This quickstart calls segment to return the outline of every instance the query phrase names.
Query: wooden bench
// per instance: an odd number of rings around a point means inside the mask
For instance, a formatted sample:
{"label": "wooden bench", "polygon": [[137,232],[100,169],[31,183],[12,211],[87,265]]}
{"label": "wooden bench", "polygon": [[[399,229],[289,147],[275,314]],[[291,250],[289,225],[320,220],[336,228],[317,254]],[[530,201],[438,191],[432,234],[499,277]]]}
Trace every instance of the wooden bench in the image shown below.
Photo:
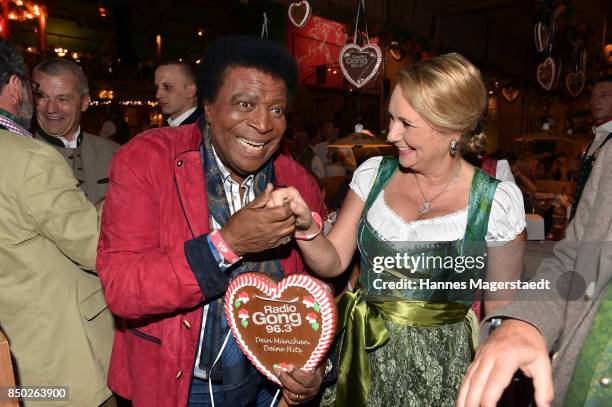
{"label": "wooden bench", "polygon": [[[8,341],[1,329],[0,332],[0,387],[5,386],[15,386],[15,382]],[[0,400],[0,407],[18,407],[19,405],[16,400]]]}

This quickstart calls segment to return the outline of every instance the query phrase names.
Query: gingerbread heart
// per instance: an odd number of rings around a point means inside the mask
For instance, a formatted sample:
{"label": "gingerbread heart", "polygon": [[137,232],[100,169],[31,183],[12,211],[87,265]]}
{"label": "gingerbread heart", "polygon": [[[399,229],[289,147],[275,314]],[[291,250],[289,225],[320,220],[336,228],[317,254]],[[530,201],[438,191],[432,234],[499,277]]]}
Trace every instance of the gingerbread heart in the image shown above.
{"label": "gingerbread heart", "polygon": [[507,88],[502,88],[502,94],[506,100],[510,103],[514,101],[518,96],[519,94],[519,90],[511,87]]}
{"label": "gingerbread heart", "polygon": [[274,368],[285,369],[291,364],[306,371],[313,371],[320,363],[333,341],[337,320],[335,304],[330,290],[319,280],[304,274],[295,274],[286,277],[278,283],[266,276],[259,273],[243,273],[232,281],[225,295],[225,314],[232,333],[242,351],[258,370],[274,383],[281,385],[274,372]]}
{"label": "gingerbread heart", "polygon": [[583,71],[576,71],[578,72],[568,74],[565,79],[565,84],[568,91],[573,97],[577,97],[582,91],[584,87],[586,78]]}
{"label": "gingerbread heart", "polygon": [[389,47],[389,51],[394,60],[399,61],[403,58],[402,48],[401,47],[398,42],[399,41],[392,41],[392,42]]}
{"label": "gingerbread heart", "polygon": [[377,75],[382,61],[382,56],[380,48],[376,44],[371,44],[361,47],[354,43],[346,45],[341,49],[339,59],[340,66],[343,73],[346,78],[350,83],[359,88],[363,87],[373,78]]}
{"label": "gingerbread heart", "polygon": [[291,22],[297,27],[301,27],[305,25],[309,18],[311,13],[311,6],[307,0],[301,0],[303,1],[295,2],[291,3],[288,9],[288,16]]}
{"label": "gingerbread heart", "polygon": [[538,65],[536,75],[536,77],[540,85],[546,90],[550,90],[555,83],[556,75],[556,65],[554,59],[551,57],[547,57],[544,62]]}
{"label": "gingerbread heart", "polygon": [[556,58],[558,59],[554,62],[556,63],[557,71],[555,76],[555,80],[553,85],[552,88],[556,88],[562,75],[561,76],[562,70],[562,62],[561,58]]}

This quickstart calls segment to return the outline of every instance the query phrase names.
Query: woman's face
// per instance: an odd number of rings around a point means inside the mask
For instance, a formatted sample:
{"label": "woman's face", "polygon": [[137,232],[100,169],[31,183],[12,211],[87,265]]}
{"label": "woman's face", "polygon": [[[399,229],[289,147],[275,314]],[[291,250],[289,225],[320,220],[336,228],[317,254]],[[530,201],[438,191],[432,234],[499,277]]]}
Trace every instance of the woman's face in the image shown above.
{"label": "woman's face", "polygon": [[453,135],[458,141],[459,135],[439,132],[428,125],[425,121],[412,107],[404,97],[399,86],[396,86],[392,94],[389,106],[390,121],[387,141],[395,145],[398,150],[399,162],[402,167],[421,172],[434,168],[443,159],[450,157],[449,148]]}

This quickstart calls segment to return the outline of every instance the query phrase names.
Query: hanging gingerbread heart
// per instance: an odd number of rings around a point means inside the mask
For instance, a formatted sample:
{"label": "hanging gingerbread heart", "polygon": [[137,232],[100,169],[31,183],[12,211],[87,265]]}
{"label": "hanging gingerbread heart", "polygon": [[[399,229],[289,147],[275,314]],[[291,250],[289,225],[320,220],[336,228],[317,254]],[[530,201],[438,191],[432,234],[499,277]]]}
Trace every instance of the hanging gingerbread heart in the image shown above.
{"label": "hanging gingerbread heart", "polygon": [[557,88],[557,86],[562,77],[562,60],[560,57],[556,59],[556,65],[557,69],[554,82],[552,88]]}
{"label": "hanging gingerbread heart", "polygon": [[535,26],[534,31],[534,35],[535,45],[538,52],[543,52],[548,44],[549,38],[549,34],[548,27],[541,22],[537,22]]}
{"label": "hanging gingerbread heart", "polygon": [[573,97],[577,97],[582,91],[584,87],[586,78],[583,71],[579,71],[577,72],[567,74],[565,80],[565,85],[568,91]]}
{"label": "hanging gingerbread heart", "polygon": [[307,0],[301,0],[303,1],[295,2],[291,3],[288,9],[288,16],[291,22],[298,28],[304,26],[308,20],[311,14],[311,6]]}
{"label": "hanging gingerbread heart", "polygon": [[399,61],[403,58],[403,54],[402,49],[398,42],[399,41],[392,41],[390,45],[389,46],[389,51],[394,60]]}
{"label": "hanging gingerbread heart", "polygon": [[375,44],[371,44],[361,47],[354,43],[351,43],[344,46],[341,50],[339,56],[339,61],[341,69],[346,79],[353,85],[359,88],[363,87],[373,78],[377,75],[382,61],[382,56],[380,48]]}
{"label": "hanging gingerbread heart", "polygon": [[330,290],[319,280],[304,274],[296,274],[286,277],[278,283],[266,276],[259,273],[243,273],[233,280],[225,294],[225,314],[232,333],[237,343],[245,355],[262,374],[280,386],[280,382],[274,373],[275,368],[286,369],[289,364],[306,371],[313,371],[320,363],[333,341],[337,320],[335,304]]}
{"label": "hanging gingerbread heart", "polygon": [[505,99],[510,103],[514,101],[518,96],[519,94],[519,90],[512,87],[506,88],[504,88],[506,87],[502,88],[502,94]]}
{"label": "hanging gingerbread heart", "polygon": [[540,85],[546,90],[551,90],[555,82],[556,76],[556,63],[552,57],[547,57],[537,68],[536,77]]}

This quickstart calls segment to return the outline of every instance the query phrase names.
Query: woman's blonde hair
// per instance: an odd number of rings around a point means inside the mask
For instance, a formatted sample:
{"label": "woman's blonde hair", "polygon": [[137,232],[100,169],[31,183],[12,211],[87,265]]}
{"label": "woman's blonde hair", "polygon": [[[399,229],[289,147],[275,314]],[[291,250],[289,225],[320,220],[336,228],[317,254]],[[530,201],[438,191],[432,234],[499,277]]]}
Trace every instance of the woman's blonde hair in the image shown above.
{"label": "woman's blonde hair", "polygon": [[460,152],[480,153],[486,144],[486,137],[480,129],[479,121],[486,107],[487,101],[487,93],[479,70],[462,55],[455,53],[450,53],[430,58],[425,61],[411,65],[398,73],[398,83],[403,95],[415,111],[433,128],[442,132],[459,132],[462,137],[458,140]]}

